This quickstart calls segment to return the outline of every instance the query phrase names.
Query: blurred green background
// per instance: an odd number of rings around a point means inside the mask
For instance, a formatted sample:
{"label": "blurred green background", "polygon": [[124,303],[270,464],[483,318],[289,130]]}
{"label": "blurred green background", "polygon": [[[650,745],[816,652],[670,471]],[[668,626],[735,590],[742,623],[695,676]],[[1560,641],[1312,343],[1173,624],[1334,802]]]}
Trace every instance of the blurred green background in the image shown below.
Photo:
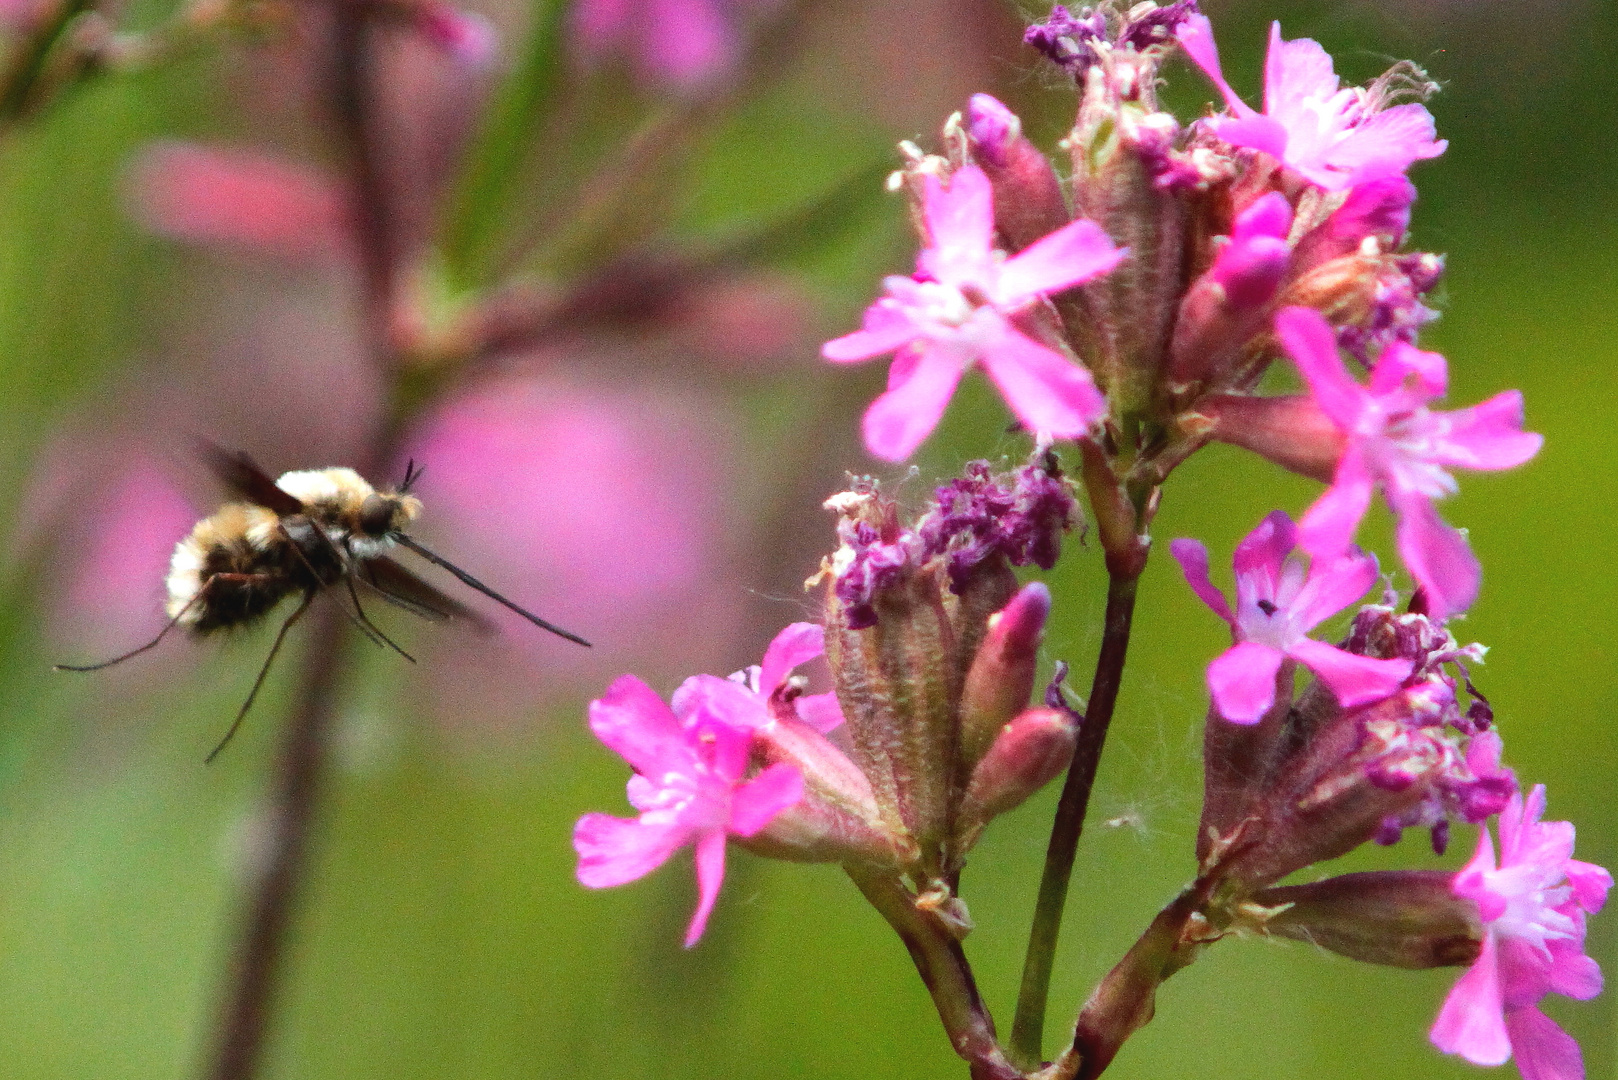
{"label": "blurred green background", "polygon": [[[569,830],[581,811],[622,812],[623,763],[589,738],[581,708],[596,685],[552,684],[542,663],[503,668],[506,720],[481,718],[471,734],[425,710],[384,659],[355,661],[343,745],[382,744],[340,755],[291,946],[266,1074],[281,1080],[538,1077],[964,1077],[900,944],[834,868],[765,863],[738,852],[707,939],[689,953],[678,946],[693,894],[687,861],[626,888],[590,894],[573,882]],[[29,500],[42,450],[63,427],[96,423],[149,366],[183,373],[197,320],[219,319],[208,257],[184,253],[130,224],[121,181],[130,155],[150,138],[180,134],[255,137],[229,58],[206,54],[149,74],[109,77],[73,94],[0,146],[0,487],[13,511],[0,639],[0,1076],[22,1080],[148,1080],[198,1073],[251,868],[253,831],[285,698],[273,687],[237,744],[211,769],[199,757],[236,705],[267,638],[96,683],[50,674],[49,662],[85,651],[53,621],[58,518]],[[1529,468],[1467,479],[1444,514],[1469,530],[1486,570],[1483,597],[1456,634],[1492,647],[1477,681],[1495,704],[1511,762],[1525,782],[1550,785],[1550,815],[1578,823],[1582,859],[1618,864],[1612,686],[1617,449],[1610,413],[1618,348],[1618,141],[1612,139],[1618,16],[1609,2],[1349,1],[1338,3],[1210,3],[1229,75],[1255,93],[1267,20],[1322,41],[1356,82],[1403,56],[1425,63],[1446,88],[1432,104],[1449,153],[1419,167],[1415,244],[1449,254],[1441,318],[1424,341],[1450,356],[1455,405],[1520,386],[1546,449]],[[710,129],[676,179],[677,233],[700,239],[763,222],[877,161],[896,138],[927,139],[973,89],[1001,93],[1049,147],[1068,118],[1072,98],[1017,45],[1018,11],[981,3],[827,4],[776,80]],[[1222,629],[1160,556],[1146,574],[1121,704],[1082,846],[1052,995],[1049,1048],[1093,983],[1192,872],[1205,661],[1222,645]],[[1113,1066],[1117,1077],[1458,1077],[1476,1071],[1431,1049],[1424,1033],[1455,973],[1375,969],[1299,946],[1226,941],[1164,988],[1157,1017]],[[831,539],[813,504],[847,469],[870,470],[851,433],[880,370],[826,378],[808,341],[791,362],[737,379],[729,410],[740,473],[754,489],[801,502],[778,550],[742,552],[728,584],[739,627],[712,649],[711,671],[744,667],[776,627],[802,615],[794,589]],[[969,866],[963,891],[978,927],[967,948],[1003,1028],[1008,1021],[1054,792],[992,827]],[[1198,536],[1223,556],[1273,506],[1299,513],[1317,488],[1241,453],[1214,447],[1172,478],[1155,534]],[[839,333],[911,249],[898,202],[849,201],[850,229],[787,267],[817,301],[817,329]],[[1046,653],[1087,673],[1099,636],[1104,576],[1096,552],[1074,546],[1049,579],[1058,601]],[[965,458],[1015,452],[999,402],[974,382],[918,459],[923,480],[950,475]],[[1581,1004],[1552,998],[1546,1010],[1579,1037],[1591,1077],[1615,1075],[1612,996]],[[1459,864],[1474,837],[1463,828],[1440,864],[1413,833],[1398,848],[1357,852],[1342,869]],[[801,415],[827,430],[818,453],[784,477],[777,442]],[[1169,98],[1187,117],[1209,96],[1201,79],[1176,63]],[[1618,964],[1618,931],[1607,915],[1592,920],[1589,953]],[[1368,538],[1392,565],[1386,514],[1376,510]],[[515,54],[526,13],[501,13]],[[675,453],[648,430],[644,454]]]}

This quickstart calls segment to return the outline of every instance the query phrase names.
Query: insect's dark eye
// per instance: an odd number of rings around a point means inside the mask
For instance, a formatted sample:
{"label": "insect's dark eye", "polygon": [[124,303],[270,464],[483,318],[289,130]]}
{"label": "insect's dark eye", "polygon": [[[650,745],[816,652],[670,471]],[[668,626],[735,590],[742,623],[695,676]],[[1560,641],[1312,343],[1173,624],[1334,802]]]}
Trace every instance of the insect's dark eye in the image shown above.
{"label": "insect's dark eye", "polygon": [[360,531],[367,536],[378,537],[387,533],[391,528],[396,507],[395,501],[375,494],[366,497],[360,509],[358,526]]}

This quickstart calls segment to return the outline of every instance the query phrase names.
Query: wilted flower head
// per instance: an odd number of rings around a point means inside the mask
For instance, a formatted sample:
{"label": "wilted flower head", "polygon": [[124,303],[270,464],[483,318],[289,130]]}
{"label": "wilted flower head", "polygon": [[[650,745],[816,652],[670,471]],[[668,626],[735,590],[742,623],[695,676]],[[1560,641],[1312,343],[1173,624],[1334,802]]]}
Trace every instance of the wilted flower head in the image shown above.
{"label": "wilted flower head", "polygon": [[1498,1065],[1515,1056],[1524,1080],[1583,1080],[1581,1051],[1571,1037],[1538,1009],[1538,1003],[1551,992],[1583,1000],[1600,993],[1603,977],[1595,961],[1584,954],[1585,914],[1600,911],[1613,880],[1602,867],[1572,859],[1574,828],[1570,822],[1542,822],[1546,788],[1538,784],[1526,800],[1515,795],[1501,815],[1499,864],[1487,826],[1481,830],[1476,854],[1454,880],[1453,892],[1476,902],[1484,923],[1484,944],[1477,961],[1450,992],[1431,1031],[1432,1041],[1441,1049],[1481,1065]]}

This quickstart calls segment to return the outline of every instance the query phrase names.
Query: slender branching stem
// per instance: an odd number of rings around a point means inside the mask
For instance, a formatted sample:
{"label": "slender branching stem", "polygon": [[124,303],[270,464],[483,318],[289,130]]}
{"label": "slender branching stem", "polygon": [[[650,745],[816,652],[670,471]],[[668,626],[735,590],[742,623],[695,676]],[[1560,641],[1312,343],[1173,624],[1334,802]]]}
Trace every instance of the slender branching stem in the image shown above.
{"label": "slender branching stem", "polygon": [[[262,875],[256,879],[206,1070],[210,1080],[250,1080],[261,1071],[269,1023],[301,884],[307,868],[314,825],[331,766],[331,730],[341,686],[345,619],[339,605],[323,605],[311,617],[296,698],[275,763]],[[390,387],[397,388],[401,368],[392,332],[396,253],[392,230],[392,206],[378,160],[372,93],[370,7],[339,1],[333,4],[331,90],[334,115],[349,156],[353,246],[362,282],[361,330],[369,357]],[[382,408],[373,432],[352,463],[364,474],[373,474],[392,459],[401,419],[395,394]]]}
{"label": "slender branching stem", "polygon": [[1121,682],[1131,630],[1139,566],[1111,571],[1102,643],[1074,755],[1056,811],[1030,933],[1009,1050],[1013,1060],[1029,1071],[1041,1062],[1042,1036],[1050,981],[1066,896],[1087,807]]}
{"label": "slender branching stem", "polygon": [[864,895],[900,936],[935,1004],[941,1020],[957,1054],[969,1064],[972,1080],[1022,1080],[1024,1074],[1007,1060],[996,1039],[994,1024],[981,998],[970,967],[960,943],[936,916],[917,907],[914,897],[894,872],[849,865],[844,868]]}

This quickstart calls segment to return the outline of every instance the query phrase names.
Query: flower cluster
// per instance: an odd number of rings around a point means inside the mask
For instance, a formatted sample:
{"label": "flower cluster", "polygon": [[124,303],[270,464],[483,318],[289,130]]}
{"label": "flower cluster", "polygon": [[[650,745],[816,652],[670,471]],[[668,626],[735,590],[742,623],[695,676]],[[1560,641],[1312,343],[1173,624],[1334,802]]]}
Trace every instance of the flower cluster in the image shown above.
{"label": "flower cluster", "polygon": [[[889,186],[909,199],[921,246],[913,275],[888,277],[859,329],[824,344],[822,357],[839,365],[893,355],[886,386],[863,416],[865,448],[884,462],[907,459],[938,425],[959,382],[974,367],[985,372],[1036,449],[1026,465],[1003,474],[972,461],[911,517],[869,476],[830,498],[839,545],[810,583],[825,585],[824,630],[797,627],[740,683],[700,677],[676,694],[672,718],[705,747],[658,766],[670,780],[633,779],[630,794],[660,855],[593,882],[581,841],[581,881],[607,884],[646,872],[674,841],[722,848],[727,836],[763,855],[839,861],[907,943],[956,1049],[979,1077],[1097,1076],[1152,1011],[1156,987],[1217,939],[1251,933],[1304,940],[1362,961],[1408,968],[1468,966],[1432,1029],[1436,1046],[1484,1064],[1516,1058],[1527,1080],[1583,1080],[1576,1044],[1537,1008],[1546,993],[1592,997],[1601,977],[1583,948],[1585,916],[1601,907],[1611,877],[1572,856],[1572,825],[1542,822],[1543,787],[1523,798],[1488,701],[1471,680],[1485,648],[1456,641],[1450,622],[1478,598],[1482,571],[1465,538],[1433,505],[1458,488],[1452,471],[1513,469],[1539,452],[1516,390],[1446,412],[1447,359],[1417,346],[1445,261],[1405,245],[1417,191],[1406,173],[1446,149],[1423,102],[1437,85],[1404,62],[1363,87],[1344,87],[1320,44],[1271,30],[1261,111],[1241,99],[1224,79],[1210,23],[1193,0],[1055,9],[1024,40],[1073,79],[1079,103],[1060,169],[1003,103],[979,93],[943,125],[936,153],[907,142]],[[1328,485],[1298,519],[1275,509],[1234,549],[1234,600],[1213,583],[1208,548],[1191,538],[1169,544],[1193,592],[1229,626],[1233,643],[1210,663],[1196,880],[1160,914],[1090,996],[1065,1054],[1048,1066],[1039,1047],[1051,962],[1074,850],[1122,678],[1135,600],[1167,478],[1188,456],[1217,439]],[[958,893],[964,859],[986,823],[1070,768],[1055,819],[1011,1046],[1002,1048],[957,942],[972,925]],[[1084,716],[1068,707],[1060,674],[1032,709],[1036,652],[1053,601],[1044,584],[1018,585],[1013,566],[1054,567],[1083,490],[1110,578],[1103,640]],[[1477,856],[1459,873],[1423,868],[1346,874],[1288,886],[1288,876],[1419,827],[1443,855],[1455,825],[1483,827]],[[1379,489],[1396,522],[1396,552],[1415,587],[1403,611],[1389,577],[1380,603],[1360,604],[1381,578],[1378,560],[1355,542]],[[1178,49],[1222,95],[1224,107],[1186,124],[1159,107],[1159,68]],[[788,670],[825,650],[836,697],[809,695]],[[1296,368],[1305,393],[1265,393],[1264,375],[1279,361]],[[792,777],[802,798],[753,815],[755,785],[785,793]],[[1341,639],[1322,640],[1321,628],[1352,608]],[[1498,815],[1502,848],[1497,866],[1487,820]],[[1057,462],[1071,446],[1072,481]]]}

